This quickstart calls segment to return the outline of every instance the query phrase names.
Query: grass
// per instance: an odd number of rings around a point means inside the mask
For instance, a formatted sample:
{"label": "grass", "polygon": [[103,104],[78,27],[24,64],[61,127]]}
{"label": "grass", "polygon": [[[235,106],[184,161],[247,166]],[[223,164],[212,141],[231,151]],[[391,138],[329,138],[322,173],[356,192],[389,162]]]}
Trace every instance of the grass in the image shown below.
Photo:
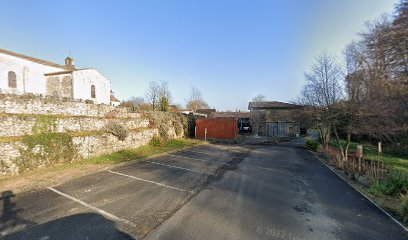
{"label": "grass", "polygon": [[[378,161],[384,162],[385,165],[393,169],[401,171],[408,173],[408,156],[403,156],[395,154],[383,153],[380,157],[377,152],[377,147],[371,144],[367,143],[350,142],[349,152],[354,152],[359,144],[363,145],[364,158],[368,160],[374,161]],[[341,143],[344,147],[346,142],[346,141],[342,140],[341,139]],[[331,144],[332,146],[337,147],[337,144],[333,141]]]}
{"label": "grass", "polygon": [[60,184],[73,178],[82,176],[108,168],[117,164],[138,160],[172,151],[181,149],[187,147],[191,147],[203,143],[201,140],[189,139],[178,139],[164,142],[159,146],[143,146],[136,149],[131,149],[119,151],[114,153],[67,163],[44,167],[25,172],[19,175],[0,177],[0,192],[6,190],[13,190],[14,193],[37,188],[51,186],[56,184]]}
{"label": "grass", "polygon": [[178,139],[176,140],[171,140],[163,143],[159,146],[154,146],[148,145],[140,147],[136,149],[128,149],[119,151],[111,154],[93,157],[86,161],[93,164],[112,164],[121,163],[133,160],[136,160],[148,157],[154,155],[163,153],[179,149],[186,147],[196,145],[202,141],[191,139]]}

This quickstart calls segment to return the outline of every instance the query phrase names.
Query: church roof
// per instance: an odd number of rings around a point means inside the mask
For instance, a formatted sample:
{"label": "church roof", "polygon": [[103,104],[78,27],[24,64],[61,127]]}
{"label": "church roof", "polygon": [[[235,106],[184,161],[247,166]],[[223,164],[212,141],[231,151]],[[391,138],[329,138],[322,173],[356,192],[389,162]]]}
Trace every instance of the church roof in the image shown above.
{"label": "church roof", "polygon": [[110,95],[110,101],[113,102],[120,102],[114,95]]}
{"label": "church roof", "polygon": [[19,58],[23,59],[40,64],[53,67],[60,68],[68,70],[72,70],[72,67],[70,67],[52,62],[49,61],[36,58],[21,54],[13,52],[8,50],[2,49],[0,47],[0,53],[1,53]]}

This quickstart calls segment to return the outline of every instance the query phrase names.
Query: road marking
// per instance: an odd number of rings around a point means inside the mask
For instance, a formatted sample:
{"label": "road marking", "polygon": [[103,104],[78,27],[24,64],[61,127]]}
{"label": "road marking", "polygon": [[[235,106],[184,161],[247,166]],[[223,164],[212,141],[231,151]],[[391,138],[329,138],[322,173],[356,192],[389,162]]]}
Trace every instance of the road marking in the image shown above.
{"label": "road marking", "polygon": [[180,167],[172,165],[165,164],[151,161],[143,161],[145,162],[158,165],[164,166],[170,168],[174,168],[181,169],[187,171],[203,174],[211,175],[215,175],[214,174],[200,171],[187,168]]}
{"label": "road marking", "polygon": [[190,191],[183,189],[171,186],[157,182],[140,178],[133,176],[129,175],[114,171],[110,170],[107,170],[108,172],[119,175],[131,178],[136,180],[151,183],[160,186],[176,190],[186,192],[190,192]]}
{"label": "road marking", "polygon": [[183,158],[190,159],[196,161],[206,162],[215,164],[224,165],[229,165],[231,164],[225,163],[220,163],[209,160],[205,160],[191,157],[183,156],[176,155],[170,154],[167,155],[170,156]]}
{"label": "road marking", "polygon": [[136,228],[137,226],[137,225],[125,219],[120,218],[114,215],[103,210],[93,206],[81,200],[64,193],[55,189],[51,187],[47,187],[47,189],[53,191],[53,192],[65,197],[84,206],[97,212],[115,221],[124,223],[131,226]]}

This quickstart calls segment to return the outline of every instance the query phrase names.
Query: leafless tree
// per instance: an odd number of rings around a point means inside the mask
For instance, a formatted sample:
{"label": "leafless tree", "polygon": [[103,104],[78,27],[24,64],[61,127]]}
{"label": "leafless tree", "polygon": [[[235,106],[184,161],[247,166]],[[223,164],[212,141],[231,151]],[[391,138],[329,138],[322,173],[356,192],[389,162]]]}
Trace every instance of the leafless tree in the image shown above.
{"label": "leafless tree", "polygon": [[336,118],[337,113],[333,108],[333,106],[343,100],[344,95],[343,94],[342,83],[343,75],[341,67],[336,58],[324,52],[318,56],[312,66],[310,71],[305,74],[305,78],[306,82],[303,89],[300,100],[303,105],[307,106],[306,109],[308,109],[315,120],[315,125],[320,133],[323,146],[327,148],[330,141],[330,138],[332,127],[335,127],[334,123]]}
{"label": "leafless tree", "polygon": [[152,108],[152,110],[155,110],[160,109],[160,101],[164,98],[166,98],[170,103],[171,101],[171,93],[169,89],[169,85],[167,81],[162,81],[158,82],[154,81],[151,81],[146,92],[146,100],[151,104]]}
{"label": "leafless tree", "polygon": [[187,101],[186,108],[194,111],[198,109],[204,109],[209,108],[209,105],[203,100],[201,91],[197,88],[196,87],[192,87],[191,90],[190,95]]}
{"label": "leafless tree", "polygon": [[264,95],[260,94],[256,95],[255,97],[253,97],[251,101],[254,102],[261,102],[266,101],[266,97]]}

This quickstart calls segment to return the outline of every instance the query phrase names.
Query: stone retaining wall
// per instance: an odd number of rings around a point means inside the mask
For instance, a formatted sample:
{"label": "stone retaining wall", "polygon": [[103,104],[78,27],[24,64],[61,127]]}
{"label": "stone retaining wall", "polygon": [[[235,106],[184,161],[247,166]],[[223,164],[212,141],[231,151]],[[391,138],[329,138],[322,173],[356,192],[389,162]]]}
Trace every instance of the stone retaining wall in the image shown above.
{"label": "stone retaining wall", "polygon": [[[128,135],[124,141],[118,140],[118,138],[110,134],[103,134],[87,136],[76,136],[72,138],[75,147],[78,155],[78,159],[82,159],[107,154],[126,149],[138,148],[149,143],[153,136],[158,134],[158,129],[146,129],[139,131],[130,131]],[[20,156],[20,150],[25,147],[22,142],[16,141],[18,142],[0,142],[0,176],[5,175],[13,175],[19,173],[19,168],[17,160]]]}
{"label": "stone retaining wall", "polygon": [[3,94],[0,93],[0,113],[30,114],[48,114],[55,115],[78,116],[101,117],[132,118],[136,118],[140,117],[140,113],[131,112],[129,108],[119,108],[108,105],[88,103],[79,100],[65,99],[59,99],[47,96],[48,97],[41,97],[30,94],[23,95]]}
{"label": "stone retaining wall", "polygon": [[79,132],[100,131],[108,124],[113,123],[117,123],[123,126],[127,129],[147,128],[149,125],[149,120],[142,118],[115,118],[111,119],[107,118],[83,117],[63,117],[52,115],[39,115],[31,116],[8,114],[0,115],[0,137],[11,136],[21,136],[34,134],[33,130],[37,128],[47,128],[48,131],[59,132]]}

